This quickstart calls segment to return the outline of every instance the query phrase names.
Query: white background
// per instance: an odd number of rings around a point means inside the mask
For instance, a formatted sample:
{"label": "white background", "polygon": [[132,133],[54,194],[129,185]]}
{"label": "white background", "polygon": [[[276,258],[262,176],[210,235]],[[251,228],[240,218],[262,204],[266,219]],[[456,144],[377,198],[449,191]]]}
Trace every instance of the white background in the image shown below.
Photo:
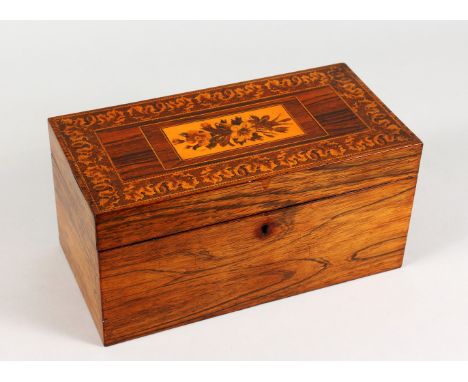
{"label": "white background", "polygon": [[[0,26],[0,243],[0,359],[100,359],[229,360],[233,359],[278,360],[409,360],[468,359],[468,23],[439,22],[250,22],[176,23],[172,22],[54,23],[1,23]],[[401,269],[312,292],[105,348],[100,345],[99,337],[58,243],[46,117],[90,109],[345,61],[425,143],[404,265]]]}

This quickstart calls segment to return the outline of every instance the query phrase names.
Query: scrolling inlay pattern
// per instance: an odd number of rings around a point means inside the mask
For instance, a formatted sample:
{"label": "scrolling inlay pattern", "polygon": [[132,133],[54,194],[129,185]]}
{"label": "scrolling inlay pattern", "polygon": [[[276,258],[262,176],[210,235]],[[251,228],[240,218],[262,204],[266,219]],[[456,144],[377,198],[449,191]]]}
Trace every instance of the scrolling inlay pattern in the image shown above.
{"label": "scrolling inlay pattern", "polygon": [[[105,109],[51,118],[50,123],[74,171],[81,188],[89,198],[95,212],[103,212],[151,201],[165,197],[259,177],[299,167],[319,165],[324,162],[388,146],[394,146],[413,139],[413,135],[366,87],[344,63],[326,67],[198,91]],[[185,169],[180,171],[122,184],[93,130],[152,121],[198,111],[292,93],[326,85],[332,86],[351,108],[372,130],[368,131],[301,144],[243,158],[232,159]]]}

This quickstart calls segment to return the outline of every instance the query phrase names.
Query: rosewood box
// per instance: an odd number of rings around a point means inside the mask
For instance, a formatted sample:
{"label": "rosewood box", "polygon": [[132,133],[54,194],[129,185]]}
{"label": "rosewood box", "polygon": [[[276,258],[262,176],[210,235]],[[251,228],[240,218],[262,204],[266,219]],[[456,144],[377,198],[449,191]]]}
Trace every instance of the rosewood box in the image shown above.
{"label": "rosewood box", "polygon": [[344,63],[113,107],[49,118],[49,127],[60,241],[104,344],[111,344],[330,285],[400,267],[402,263],[422,148],[422,143],[366,86]]}

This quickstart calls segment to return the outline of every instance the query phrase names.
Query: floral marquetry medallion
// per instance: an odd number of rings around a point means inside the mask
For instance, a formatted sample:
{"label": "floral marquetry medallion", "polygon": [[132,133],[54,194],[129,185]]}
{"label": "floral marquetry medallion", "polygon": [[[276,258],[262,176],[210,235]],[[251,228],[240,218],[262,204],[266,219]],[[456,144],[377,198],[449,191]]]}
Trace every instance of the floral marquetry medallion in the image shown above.
{"label": "floral marquetry medallion", "polygon": [[163,129],[165,134],[174,146],[179,156],[183,159],[188,159],[221,152],[276,141],[305,134],[281,104],[272,106],[200,121],[192,122]]}

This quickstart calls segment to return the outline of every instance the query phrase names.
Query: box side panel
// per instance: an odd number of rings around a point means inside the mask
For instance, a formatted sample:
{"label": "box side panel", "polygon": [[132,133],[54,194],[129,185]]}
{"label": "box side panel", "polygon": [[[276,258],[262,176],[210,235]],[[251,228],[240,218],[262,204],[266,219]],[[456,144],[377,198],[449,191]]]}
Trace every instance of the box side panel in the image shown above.
{"label": "box side panel", "polygon": [[52,155],[52,162],[55,194],[60,243],[69,263],[101,337],[103,337],[101,296],[98,258],[96,246],[96,241],[94,217],[77,184],[64,154],[52,130],[49,129],[49,133]]}
{"label": "box side panel", "polygon": [[285,172],[271,177],[223,188],[166,200],[150,205],[101,214],[97,216],[98,249],[104,250],[177,233],[205,226],[314,200],[396,181],[417,175],[422,146],[420,143],[414,145],[358,157],[348,158],[337,163],[330,163],[322,167]]}
{"label": "box side panel", "polygon": [[107,345],[304,292],[361,277],[400,267],[403,257],[417,176],[409,176],[404,179],[378,186],[256,215],[100,253],[102,278],[102,294],[104,321],[104,341]]}

